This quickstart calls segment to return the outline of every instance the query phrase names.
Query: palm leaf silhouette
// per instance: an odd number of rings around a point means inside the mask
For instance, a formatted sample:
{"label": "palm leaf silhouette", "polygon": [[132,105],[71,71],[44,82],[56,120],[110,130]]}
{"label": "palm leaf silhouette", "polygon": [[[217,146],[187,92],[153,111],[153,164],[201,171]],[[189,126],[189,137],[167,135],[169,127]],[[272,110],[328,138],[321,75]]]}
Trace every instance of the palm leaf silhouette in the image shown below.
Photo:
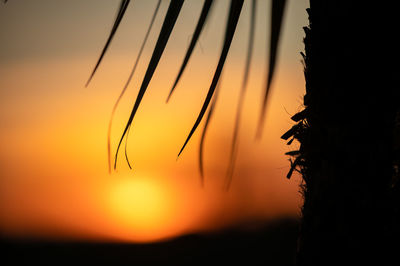
{"label": "palm leaf silhouette", "polygon": [[101,62],[113,38],[118,28],[127,8],[130,2],[130,0],[122,0],[113,26],[110,34],[103,49],[99,58],[87,82],[85,86],[86,87],[88,86],[95,73]]}
{"label": "palm leaf silhouette", "polygon": [[205,0],[196,28],[192,37],[191,42],[188,48],[184,59],[181,67],[173,85],[168,96],[166,101],[168,102],[180,79],[181,75],[182,75],[187,64],[191,56],[195,46],[201,33],[201,32],[206,21],[211,7],[213,3],[213,0]]}
{"label": "palm leaf silhouette", "polygon": [[115,170],[119,151],[121,144],[131,126],[134,117],[136,113],[153,75],[159,62],[174,26],[184,1],[182,0],[171,0],[167,13],[165,18],[155,47],[151,58],[144,77],[138,94],[133,108],[118,145],[115,156],[114,165]]}
{"label": "palm leaf silhouette", "polygon": [[[152,28],[162,0],[158,0],[158,2],[154,11],[147,31],[141,46],[133,67],[129,76],[118,98],[113,107],[111,117],[109,122],[107,138],[107,147],[108,157],[109,173],[111,173],[111,129],[113,120],[115,113],[120,101],[129,85],[132,78],[134,74],[142,53],[150,32]],[[126,150],[126,144],[125,146],[125,155],[127,159],[128,165],[131,169],[128,158]]]}
{"label": "palm leaf silhouette", "polygon": [[271,13],[271,17],[270,38],[268,71],[265,91],[264,95],[259,123],[257,131],[257,137],[259,138],[261,137],[264,124],[266,111],[267,101],[271,86],[273,77],[274,76],[275,66],[278,49],[279,40],[283,18],[285,6],[286,4],[286,0],[273,0],[272,3]]}
{"label": "palm leaf silhouette", "polygon": [[218,94],[221,86],[221,77],[216,88],[215,94],[208,113],[206,118],[202,133],[201,135],[199,147],[199,165],[200,177],[201,185],[204,186],[204,171],[203,156],[205,137],[208,130],[211,119],[214,112],[215,106],[218,98]]}
{"label": "palm leaf silhouette", "polygon": [[[208,114],[200,141],[199,160],[201,178],[204,178],[202,157],[204,141],[208,126],[215,107],[216,97],[214,94],[224,66],[240,15],[244,0],[231,0],[229,14],[227,22],[224,43],[214,75],[201,109],[195,122],[178,154],[178,158],[196,130],[206,112],[211,101],[214,98]],[[171,0],[155,47],[129,118],[118,144],[114,161],[114,170],[116,167],[119,149],[124,139],[126,140],[134,118],[151,79],[156,69],[177,19],[184,1],[182,0]],[[270,38],[269,48],[268,69],[265,89],[257,132],[257,136],[261,137],[265,116],[268,96],[270,91],[274,73],[279,44],[279,40],[286,2],[286,0],[272,0]],[[253,0],[251,6],[250,29],[245,70],[237,110],[230,155],[230,159],[227,174],[226,183],[228,188],[232,178],[237,150],[237,141],[243,103],[250,70],[250,64],[253,51],[253,47],[255,30],[255,22],[256,0]],[[193,35],[180,69],[168,96],[167,101],[169,100],[177,85],[185,69],[195,47],[204,26],[213,4],[213,0],[205,0]],[[89,84],[104,56],[125,13],[130,0],[122,0],[113,27],[100,56],[88,80],[86,86]],[[153,23],[154,17],[157,12],[159,4],[158,4],[147,33],[134,66],[128,79],[112,111],[112,116],[132,77]],[[109,164],[111,164],[110,153],[110,134],[109,132],[108,142]],[[125,155],[127,162],[130,168],[129,161],[126,150],[126,141],[125,144]],[[113,122],[111,117],[110,124]]]}
{"label": "palm leaf silhouette", "polygon": [[229,15],[226,30],[224,43],[218,64],[211,84],[201,110],[190,132],[181,149],[178,154],[178,158],[182,152],[195,131],[202,119],[212,98],[214,92],[217,84],[225,62],[236,28],[239,19],[241,10],[243,5],[244,0],[232,0],[231,3]]}
{"label": "palm leaf silhouette", "polygon": [[248,81],[248,79],[250,68],[251,59],[253,51],[254,36],[255,30],[256,8],[257,0],[252,0],[251,6],[250,25],[249,33],[248,48],[245,68],[244,75],[241,88],[236,114],[235,128],[234,129],[228,168],[226,176],[226,187],[229,189],[233,174],[235,162],[237,154],[238,144],[238,136],[240,123],[243,104]]}

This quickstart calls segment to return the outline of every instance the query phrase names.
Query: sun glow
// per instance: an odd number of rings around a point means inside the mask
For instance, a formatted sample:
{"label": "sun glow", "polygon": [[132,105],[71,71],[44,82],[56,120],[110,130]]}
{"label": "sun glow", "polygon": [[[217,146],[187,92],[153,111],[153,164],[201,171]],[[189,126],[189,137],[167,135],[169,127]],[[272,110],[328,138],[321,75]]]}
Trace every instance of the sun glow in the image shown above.
{"label": "sun glow", "polygon": [[145,240],[162,236],[164,232],[171,231],[170,227],[173,216],[173,195],[167,189],[154,179],[135,176],[129,176],[118,180],[110,189],[109,201],[110,209],[118,224],[125,229],[128,235],[132,235],[135,239]]}

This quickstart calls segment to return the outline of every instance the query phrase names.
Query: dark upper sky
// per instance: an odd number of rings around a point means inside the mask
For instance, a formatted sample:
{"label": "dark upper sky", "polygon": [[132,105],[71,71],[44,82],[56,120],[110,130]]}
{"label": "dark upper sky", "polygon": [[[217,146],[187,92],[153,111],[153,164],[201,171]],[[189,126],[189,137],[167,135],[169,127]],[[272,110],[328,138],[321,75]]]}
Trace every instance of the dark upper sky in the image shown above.
{"label": "dark upper sky", "polygon": [[[87,0],[83,1],[75,0],[68,1],[56,0],[12,1],[0,6],[0,35],[2,40],[0,44],[0,64],[16,60],[22,60],[41,59],[64,56],[91,56],[98,53],[106,38],[112,25],[120,0]],[[155,5],[156,0],[137,0],[131,2],[124,19],[116,36],[112,49],[116,53],[131,49],[135,44],[135,40],[141,40]],[[284,46],[290,47],[289,51],[296,53],[301,49],[301,29],[297,26],[306,24],[305,8],[308,0],[297,0],[289,2],[285,25],[285,41]],[[202,1],[191,0],[185,3],[175,29],[169,46],[181,49],[179,43],[187,43],[202,5]],[[228,1],[218,1],[210,22],[205,33],[208,40],[219,41],[223,28],[228,6]],[[257,42],[264,42],[268,31],[267,26],[268,1],[260,0],[258,6]],[[249,10],[246,2],[237,33],[238,37],[245,34]],[[163,1],[161,7],[161,14],[165,14],[169,1]],[[160,27],[163,17],[159,15],[156,27]],[[241,48],[245,48],[246,42],[242,42]],[[201,41],[205,42],[204,35]],[[153,34],[153,39],[157,36]]]}

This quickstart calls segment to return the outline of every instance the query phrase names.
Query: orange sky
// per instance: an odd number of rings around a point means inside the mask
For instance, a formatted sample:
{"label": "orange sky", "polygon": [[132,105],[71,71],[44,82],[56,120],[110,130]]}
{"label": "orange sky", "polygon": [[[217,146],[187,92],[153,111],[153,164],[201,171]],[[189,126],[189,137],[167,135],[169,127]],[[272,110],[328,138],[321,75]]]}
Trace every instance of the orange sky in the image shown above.
{"label": "orange sky", "polygon": [[[202,1],[187,1],[134,122],[129,139],[128,151],[134,170],[130,171],[121,156],[117,171],[110,176],[107,171],[106,139],[108,122],[112,107],[132,67],[153,8],[156,1],[136,1],[131,5],[110,49],[90,86],[83,88],[109,32],[119,1],[65,1],[61,2],[49,1],[12,1],[0,7],[0,141],[0,229],[1,235],[133,241],[152,241],[185,233],[222,228],[238,223],[261,221],[282,215],[298,215],[301,199],[299,192],[299,176],[287,181],[288,162],[284,152],[291,149],[279,138],[292,124],[289,114],[294,114],[301,106],[304,84],[299,52],[302,48],[302,26],[306,24],[306,1],[289,1],[280,54],[273,91],[270,97],[266,124],[262,141],[253,141],[260,109],[265,69],[265,50],[268,1],[259,1],[255,49],[240,135],[239,155],[231,190],[226,193],[222,188],[228,160],[236,107],[245,61],[249,5],[246,1],[223,76],[219,102],[207,136],[205,147],[205,188],[200,187],[197,158],[200,130],[195,135],[177,162],[176,156],[199,111],[218,59],[228,1],[219,1],[176,91],[168,106],[165,100],[179,67],[197,18]],[[139,68],[117,112],[112,133],[112,142],[114,150],[131,108],[157,37],[156,29],[151,35]],[[154,28],[159,29],[168,5],[166,0],[162,5]]]}

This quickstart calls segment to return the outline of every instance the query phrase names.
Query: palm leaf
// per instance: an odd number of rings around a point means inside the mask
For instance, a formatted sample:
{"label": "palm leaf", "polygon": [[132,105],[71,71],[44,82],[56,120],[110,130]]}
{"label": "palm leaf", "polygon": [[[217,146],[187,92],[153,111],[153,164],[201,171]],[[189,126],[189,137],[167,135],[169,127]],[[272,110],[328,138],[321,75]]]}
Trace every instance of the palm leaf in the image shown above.
{"label": "palm leaf", "polygon": [[157,66],[162,55],[169,38],[179,14],[184,1],[182,0],[171,0],[168,10],[161,29],[158,39],[148,66],[140,88],[133,108],[122,135],[119,142],[116,152],[115,156],[114,169],[116,168],[117,159],[119,150],[122,142],[126,135],[132,123],[134,117],[136,113],[153,75]]}
{"label": "palm leaf", "polygon": [[[123,96],[134,74],[142,53],[150,32],[154,23],[157,14],[162,0],[158,0],[157,6],[156,7],[154,11],[148,28],[144,39],[141,46],[133,67],[127,81],[126,81],[125,85],[113,107],[111,117],[109,123],[108,130],[107,143],[108,157],[109,171],[111,174],[111,129],[114,116],[116,110],[119,104],[119,103]],[[128,165],[131,169],[127,156],[126,147],[127,146],[127,142],[125,142],[125,155],[127,159]]]}
{"label": "palm leaf", "polygon": [[207,116],[202,133],[199,146],[199,168],[201,183],[202,186],[204,186],[204,171],[203,156],[205,137],[208,130],[209,124],[213,115],[217,99],[218,99],[218,94],[220,89],[221,83],[221,78],[217,85],[215,93],[212,104],[211,103],[210,109]]}
{"label": "palm leaf", "polygon": [[101,62],[118,28],[127,8],[129,4],[130,0],[122,0],[119,9],[118,13],[111,31],[106,43],[96,64],[85,86],[86,87],[88,86],[95,73]]}
{"label": "palm leaf", "polygon": [[201,32],[206,21],[211,7],[213,2],[213,0],[205,0],[203,6],[197,25],[193,35],[189,46],[186,52],[186,54],[178,74],[166,100],[168,102],[180,79],[191,56],[195,46],[201,33]]}
{"label": "palm leaf", "polygon": [[200,112],[193,126],[178,155],[179,156],[182,152],[193,134],[197,128],[201,121],[206,111],[214,93],[217,84],[223,68],[230,46],[233,38],[240,15],[244,0],[232,0],[231,2],[229,15],[226,30],[224,43],[220,57],[213,79],[202,107]]}
{"label": "palm leaf", "polygon": [[238,135],[239,131],[241,116],[245,95],[246,90],[248,81],[248,77],[250,72],[250,66],[253,50],[254,36],[255,30],[256,8],[256,4],[257,4],[256,0],[252,0],[251,7],[250,23],[249,34],[248,47],[244,75],[243,79],[237,108],[235,125],[231,147],[230,157],[229,162],[228,168],[226,176],[226,187],[229,188],[233,176],[234,168],[235,163],[237,155]]}
{"label": "palm leaf", "polygon": [[269,55],[268,72],[265,91],[263,100],[261,113],[257,131],[257,137],[259,138],[261,137],[264,124],[266,109],[267,101],[271,86],[272,80],[274,75],[276,59],[278,50],[279,40],[286,2],[286,0],[272,0],[271,16],[270,39]]}

